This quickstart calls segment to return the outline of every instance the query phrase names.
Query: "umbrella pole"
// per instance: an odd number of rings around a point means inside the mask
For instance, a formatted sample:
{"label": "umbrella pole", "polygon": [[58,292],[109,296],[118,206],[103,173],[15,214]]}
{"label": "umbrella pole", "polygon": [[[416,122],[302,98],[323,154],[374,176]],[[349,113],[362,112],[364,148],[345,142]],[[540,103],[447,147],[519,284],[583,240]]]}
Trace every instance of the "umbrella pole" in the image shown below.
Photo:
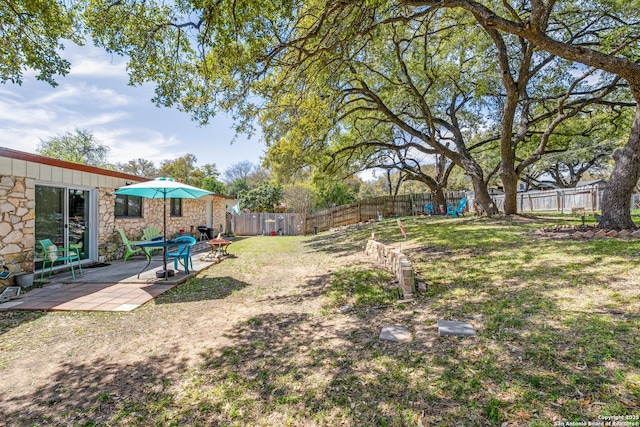
{"label": "umbrella pole", "polygon": [[[163,234],[165,242],[167,241],[166,226],[166,191],[163,198]],[[163,268],[165,280],[168,278],[167,263],[167,259],[166,254],[167,248],[166,243],[163,247]]]}

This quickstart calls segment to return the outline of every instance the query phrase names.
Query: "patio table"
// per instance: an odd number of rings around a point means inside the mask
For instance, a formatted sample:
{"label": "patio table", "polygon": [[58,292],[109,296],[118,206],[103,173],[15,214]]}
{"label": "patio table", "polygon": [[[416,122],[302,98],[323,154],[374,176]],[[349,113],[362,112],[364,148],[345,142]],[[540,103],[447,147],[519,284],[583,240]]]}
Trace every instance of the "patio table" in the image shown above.
{"label": "patio table", "polygon": [[[172,240],[164,241],[166,240],[155,241],[150,241],[136,242],[135,245],[145,248],[154,247],[162,247],[165,252],[167,248],[186,244],[183,242],[175,242]],[[150,251],[143,251],[147,258],[147,263],[143,269],[139,272],[137,277],[139,278],[140,274],[146,270],[150,266],[151,260],[151,256]],[[163,272],[162,278],[170,277],[175,275],[175,271],[171,269],[167,269],[166,272],[166,277]]]}

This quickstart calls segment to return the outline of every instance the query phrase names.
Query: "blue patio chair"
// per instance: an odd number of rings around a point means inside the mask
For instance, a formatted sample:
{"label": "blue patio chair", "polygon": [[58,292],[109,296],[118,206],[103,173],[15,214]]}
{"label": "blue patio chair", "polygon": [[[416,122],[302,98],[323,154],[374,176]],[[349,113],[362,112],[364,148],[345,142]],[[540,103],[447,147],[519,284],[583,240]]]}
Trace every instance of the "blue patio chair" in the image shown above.
{"label": "blue patio chair", "polygon": [[453,205],[452,203],[448,203],[446,209],[446,216],[452,215],[450,216],[453,218],[457,217],[456,216],[456,210]]}
{"label": "blue patio chair", "polygon": [[427,215],[431,215],[435,213],[434,207],[432,203],[427,203],[429,204],[425,204],[425,214]]}
{"label": "blue patio chair", "polygon": [[196,243],[196,238],[189,236],[182,236],[173,240],[174,243],[180,243],[174,251],[168,252],[166,253],[167,259],[174,259],[174,269],[178,270],[178,262],[184,265],[185,269],[185,273],[189,273],[189,264],[193,270],[193,266],[190,252],[190,248]]}
{"label": "blue patio chair", "polygon": [[79,262],[80,258],[78,248],[73,249],[55,246],[50,239],[44,239],[39,241],[44,251],[44,256],[40,280],[42,281],[48,263],[49,265],[49,276],[51,276],[54,263],[58,261],[68,261],[71,269],[73,279],[75,279],[75,274],[73,262],[75,261],[79,269],[80,274],[82,274],[82,269]]}
{"label": "blue patio chair", "polygon": [[464,198],[461,198],[456,209],[456,214],[462,216],[464,216],[464,214],[467,202],[467,199],[463,197]]}
{"label": "blue patio chair", "polygon": [[0,279],[5,279],[9,277],[11,273],[10,272],[9,268],[5,265],[2,265],[1,268],[2,268],[0,272]]}
{"label": "blue patio chair", "polygon": [[446,214],[448,217],[450,214],[452,218],[456,218],[458,216],[464,216],[464,210],[466,206],[467,201],[465,197],[461,198],[457,206],[455,206],[451,203],[447,204],[447,209]]}

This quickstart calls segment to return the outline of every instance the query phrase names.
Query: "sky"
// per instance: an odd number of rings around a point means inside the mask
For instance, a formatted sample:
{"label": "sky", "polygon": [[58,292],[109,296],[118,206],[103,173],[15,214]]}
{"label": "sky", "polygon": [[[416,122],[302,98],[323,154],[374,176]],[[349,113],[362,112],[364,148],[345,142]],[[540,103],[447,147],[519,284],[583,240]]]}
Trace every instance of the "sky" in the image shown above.
{"label": "sky", "polygon": [[35,79],[35,72],[26,72],[22,85],[0,84],[0,146],[17,150],[34,153],[40,141],[69,132],[74,133],[77,128],[86,129],[93,133],[97,142],[110,148],[109,163],[124,162],[137,158],[151,159],[158,167],[162,160],[171,160],[190,153],[196,156],[198,166],[214,162],[221,173],[230,166],[246,160],[258,165],[265,148],[258,135],[251,138],[241,135],[231,144],[234,135],[231,118],[223,114],[218,115],[207,126],[200,126],[187,114],[174,109],[156,107],[151,101],[154,86],[132,87],[127,85],[128,79],[125,59],[91,46],[80,47],[70,44],[63,52],[63,57],[71,62],[71,72],[65,76],[55,78],[59,85],[54,88],[48,84]]}

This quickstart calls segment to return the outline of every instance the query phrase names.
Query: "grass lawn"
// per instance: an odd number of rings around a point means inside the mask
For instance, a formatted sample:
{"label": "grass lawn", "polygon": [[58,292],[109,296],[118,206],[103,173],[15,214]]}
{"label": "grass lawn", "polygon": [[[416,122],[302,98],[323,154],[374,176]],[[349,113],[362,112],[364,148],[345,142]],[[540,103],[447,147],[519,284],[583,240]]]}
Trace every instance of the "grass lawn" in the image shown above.
{"label": "grass lawn", "polygon": [[[41,324],[54,315],[75,329],[93,327],[97,320],[115,334],[126,319],[151,327],[161,320],[189,314],[195,326],[211,321],[206,313],[230,316],[223,343],[204,343],[198,350],[196,363],[147,377],[148,386],[131,393],[97,385],[79,410],[68,404],[63,411],[42,410],[30,425],[85,425],[366,426],[552,426],[567,422],[597,423],[613,416],[631,426],[640,426],[640,239],[558,239],[534,232],[545,226],[581,223],[578,216],[557,217],[473,218],[450,219],[418,217],[403,219],[408,238],[404,240],[394,219],[315,236],[242,239],[231,246],[236,255],[129,315],[109,318],[103,313],[87,313],[79,316],[57,313],[23,320],[0,312],[0,349],[20,350],[9,342],[23,336],[39,339]],[[390,274],[376,268],[361,253],[372,232],[378,240],[399,247],[412,260],[418,280],[426,286],[413,303],[398,303],[398,291]],[[437,319],[469,321],[478,329],[477,337],[438,337]],[[405,325],[413,335],[410,343],[394,343],[377,339],[384,324]],[[166,326],[151,330],[155,337],[165,334]],[[0,368],[9,369],[12,362],[0,359]],[[8,422],[21,417],[9,414]],[[244,307],[244,315],[233,315]]]}

